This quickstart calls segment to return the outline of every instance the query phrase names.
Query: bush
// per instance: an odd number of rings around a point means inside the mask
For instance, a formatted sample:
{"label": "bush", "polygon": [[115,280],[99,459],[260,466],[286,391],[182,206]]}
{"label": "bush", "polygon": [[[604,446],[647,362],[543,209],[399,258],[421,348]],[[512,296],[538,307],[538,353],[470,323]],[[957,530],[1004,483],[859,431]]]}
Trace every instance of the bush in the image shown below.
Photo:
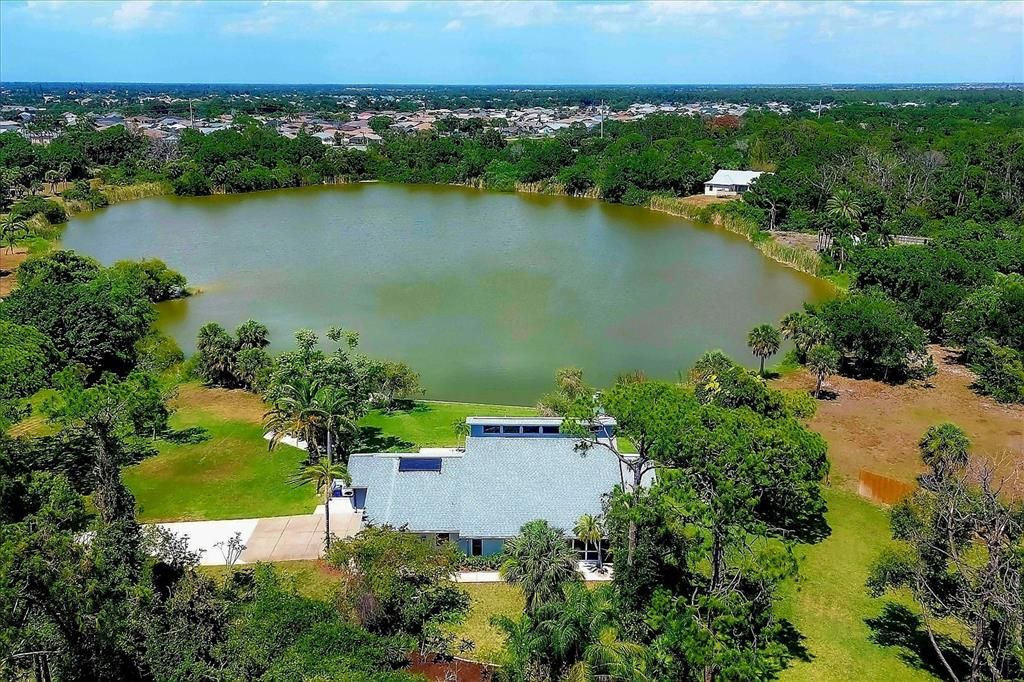
{"label": "bush", "polygon": [[1024,365],[1021,354],[1012,349],[998,344],[991,339],[982,339],[973,367],[979,375],[975,386],[980,392],[990,396],[1000,402],[1013,403],[1024,403]]}
{"label": "bush", "polygon": [[209,195],[212,190],[209,180],[201,171],[194,169],[189,169],[184,172],[174,181],[173,185],[175,194],[185,196],[198,196]]}
{"label": "bush", "polygon": [[174,339],[151,327],[147,334],[137,342],[136,349],[138,354],[137,367],[141,370],[157,373],[161,373],[184,361],[184,354]]}
{"label": "bush", "polygon": [[65,209],[55,202],[36,195],[30,195],[16,202],[11,209],[11,214],[16,217],[26,219],[38,214],[42,215],[47,222],[51,225],[61,224],[67,221],[67,215]]}
{"label": "bush", "polygon": [[119,261],[113,266],[113,270],[132,278],[139,282],[149,300],[155,303],[183,297],[188,294],[186,278],[177,272],[168,268],[164,262],[158,259],[147,259],[139,261]]}
{"label": "bush", "polygon": [[32,394],[47,384],[58,356],[57,352],[49,338],[33,327],[17,324],[0,319],[0,400],[10,400],[24,397]]}
{"label": "bush", "polygon": [[79,203],[92,210],[107,206],[109,202],[106,196],[101,192],[93,189],[87,181],[79,180],[71,187],[62,192],[61,196],[68,201]]}
{"label": "bush", "polygon": [[507,558],[503,551],[490,556],[476,556],[462,555],[459,568],[462,571],[494,571],[499,570],[501,566]]}

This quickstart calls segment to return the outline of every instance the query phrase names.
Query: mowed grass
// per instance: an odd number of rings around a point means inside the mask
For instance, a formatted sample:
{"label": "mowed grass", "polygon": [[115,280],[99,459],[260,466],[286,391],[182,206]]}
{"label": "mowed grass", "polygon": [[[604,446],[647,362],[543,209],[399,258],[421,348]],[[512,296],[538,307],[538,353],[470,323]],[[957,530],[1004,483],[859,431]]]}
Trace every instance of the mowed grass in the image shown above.
{"label": "mowed grass", "polygon": [[444,447],[458,445],[454,430],[454,423],[471,416],[503,417],[508,416],[532,416],[537,414],[536,409],[531,407],[460,403],[432,402],[418,402],[412,409],[390,412],[374,411],[363,419],[362,426],[372,429],[379,429],[381,436],[399,439],[413,447]]}
{"label": "mowed grass", "polygon": [[872,598],[866,589],[865,583],[871,563],[889,541],[890,531],[886,511],[845,490],[832,488],[825,491],[829,507],[827,518],[833,533],[820,544],[800,547],[800,579],[785,587],[779,616],[789,619],[803,637],[802,644],[808,652],[810,661],[794,660],[780,678],[786,682],[856,680],[885,682],[935,679],[931,675],[904,662],[901,648],[880,646],[870,641],[871,632],[865,620],[878,616],[887,601],[893,601],[892,597]]}
{"label": "mowed grass", "polygon": [[[297,592],[306,597],[332,602],[339,585],[339,573],[325,562],[319,560],[273,561],[274,570],[284,581],[293,585]],[[248,565],[231,567],[223,566],[200,566],[199,570],[218,581],[226,578],[231,572],[244,568],[252,568]]]}
{"label": "mowed grass", "polygon": [[[140,509],[139,518],[143,522],[248,518],[312,513],[318,501],[311,486],[295,487],[287,481],[304,459],[305,452],[282,444],[269,453],[261,423],[266,407],[257,396],[242,391],[206,388],[196,384],[184,384],[178,388],[171,425],[175,429],[201,427],[209,433],[209,440],[189,445],[158,441],[158,455],[127,468],[122,472],[126,484],[136,497]],[[513,416],[535,414],[534,408],[455,403],[428,402],[390,413],[372,412],[363,423],[372,449],[411,449],[458,444],[452,423],[471,415]]]}
{"label": "mowed grass", "polygon": [[245,518],[312,513],[317,503],[312,486],[296,487],[287,481],[306,456],[303,451],[283,444],[270,453],[260,425],[264,407],[257,397],[243,392],[204,388],[190,384],[180,387],[171,424],[174,429],[201,427],[208,432],[210,439],[196,444],[178,444],[157,441],[158,455],[123,470],[123,480],[136,497],[142,522]]}
{"label": "mowed grass", "polygon": [[499,583],[464,583],[459,586],[469,594],[471,601],[470,610],[463,622],[451,627],[450,631],[456,636],[474,642],[474,648],[467,656],[472,659],[489,662],[500,662],[505,641],[504,634],[490,622],[494,616],[501,615],[516,618],[522,615],[525,605],[524,597],[521,588],[501,582]]}

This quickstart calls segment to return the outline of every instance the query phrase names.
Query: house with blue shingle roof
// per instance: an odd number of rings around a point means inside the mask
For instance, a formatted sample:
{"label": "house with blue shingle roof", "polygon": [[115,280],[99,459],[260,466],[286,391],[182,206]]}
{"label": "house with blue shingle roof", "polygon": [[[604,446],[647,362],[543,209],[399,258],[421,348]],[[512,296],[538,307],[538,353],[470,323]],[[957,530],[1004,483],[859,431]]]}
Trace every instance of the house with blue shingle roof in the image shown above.
{"label": "house with blue shingle roof", "polygon": [[[517,535],[523,524],[534,519],[543,519],[569,533],[582,514],[601,514],[603,497],[623,482],[623,471],[617,458],[601,446],[581,452],[578,437],[561,432],[561,418],[505,418],[471,417],[467,419],[470,429],[464,448],[425,448],[415,453],[358,453],[351,455],[348,467],[353,482],[344,492],[369,523],[402,527],[421,536],[456,542],[466,555],[487,556],[500,552],[505,540]],[[598,439],[615,439],[615,421],[605,417],[595,428]],[[582,559],[596,559],[596,549],[577,542]]]}

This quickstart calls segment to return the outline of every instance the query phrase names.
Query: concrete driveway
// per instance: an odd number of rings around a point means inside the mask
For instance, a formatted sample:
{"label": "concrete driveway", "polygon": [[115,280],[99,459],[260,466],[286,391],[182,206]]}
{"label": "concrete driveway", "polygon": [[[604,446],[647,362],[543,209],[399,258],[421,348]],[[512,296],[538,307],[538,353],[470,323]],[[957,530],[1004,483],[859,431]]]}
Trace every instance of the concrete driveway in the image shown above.
{"label": "concrete driveway", "polygon": [[[310,560],[319,558],[324,547],[324,515],[322,504],[313,514],[251,519],[184,522],[157,524],[176,534],[187,536],[189,548],[193,551],[202,551],[200,565],[224,565],[227,561],[224,547],[217,547],[218,543],[226,544],[237,532],[246,548],[237,563],[251,563],[262,561]],[[361,527],[361,514],[354,512],[348,499],[336,498],[331,502],[331,535],[341,538],[354,536]]]}

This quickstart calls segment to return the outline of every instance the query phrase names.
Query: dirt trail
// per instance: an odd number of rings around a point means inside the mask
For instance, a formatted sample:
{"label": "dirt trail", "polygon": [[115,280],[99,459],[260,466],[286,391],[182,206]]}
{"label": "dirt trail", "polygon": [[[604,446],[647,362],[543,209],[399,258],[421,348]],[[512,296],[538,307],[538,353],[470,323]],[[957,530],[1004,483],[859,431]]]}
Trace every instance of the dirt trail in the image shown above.
{"label": "dirt trail", "polygon": [[[827,439],[833,467],[833,480],[841,480],[849,487],[855,487],[859,470],[864,469],[909,482],[922,470],[917,444],[927,427],[946,421],[954,422],[968,433],[976,454],[1002,461],[1007,471],[1013,462],[1024,463],[1024,405],[1001,405],[969,390],[975,375],[968,369],[956,363],[948,350],[933,345],[930,349],[939,373],[927,381],[895,386],[875,381],[832,377],[825,386],[836,394],[835,400],[820,400],[817,414],[809,425]],[[814,379],[808,372],[801,371],[777,381],[781,387],[813,389]],[[1024,492],[1024,481],[1017,481],[1016,489]]]}

